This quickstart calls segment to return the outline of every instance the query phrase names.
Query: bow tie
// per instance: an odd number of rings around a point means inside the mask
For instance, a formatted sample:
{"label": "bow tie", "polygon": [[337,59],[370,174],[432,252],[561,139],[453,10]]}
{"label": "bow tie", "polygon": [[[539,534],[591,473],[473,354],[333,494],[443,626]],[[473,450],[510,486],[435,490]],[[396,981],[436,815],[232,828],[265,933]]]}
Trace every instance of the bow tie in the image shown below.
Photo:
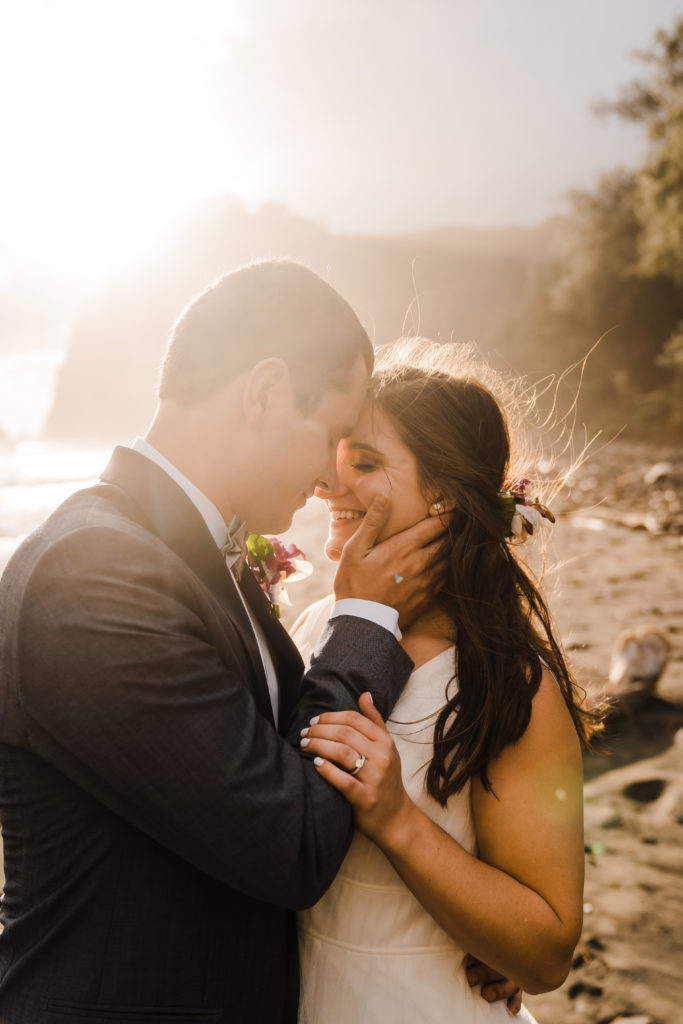
{"label": "bow tie", "polygon": [[242,572],[247,555],[247,541],[248,533],[246,521],[240,520],[238,516],[234,515],[228,528],[227,537],[221,551],[229,568],[238,580],[241,578]]}

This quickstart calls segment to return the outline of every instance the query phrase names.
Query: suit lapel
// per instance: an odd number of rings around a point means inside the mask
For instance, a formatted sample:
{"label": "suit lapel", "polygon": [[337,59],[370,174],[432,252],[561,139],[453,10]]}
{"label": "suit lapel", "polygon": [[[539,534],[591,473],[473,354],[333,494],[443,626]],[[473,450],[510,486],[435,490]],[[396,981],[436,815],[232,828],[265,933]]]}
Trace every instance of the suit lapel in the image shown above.
{"label": "suit lapel", "polygon": [[274,615],[270,603],[249,568],[246,565],[239,585],[253,613],[261,626],[267,639],[275,665],[280,694],[280,724],[284,728],[292,708],[296,701],[304,666],[298,650],[287,632]]}
{"label": "suit lapel", "polygon": [[252,676],[250,683],[260,712],[272,722],[273,714],[261,656],[253,629],[238,593],[236,584],[200,513],[181,488],[155,463],[129,448],[117,447],[101,478],[105,484],[116,486],[118,497],[108,489],[110,498],[131,518],[156,535],[187,564],[223,606],[235,626],[247,654]]}

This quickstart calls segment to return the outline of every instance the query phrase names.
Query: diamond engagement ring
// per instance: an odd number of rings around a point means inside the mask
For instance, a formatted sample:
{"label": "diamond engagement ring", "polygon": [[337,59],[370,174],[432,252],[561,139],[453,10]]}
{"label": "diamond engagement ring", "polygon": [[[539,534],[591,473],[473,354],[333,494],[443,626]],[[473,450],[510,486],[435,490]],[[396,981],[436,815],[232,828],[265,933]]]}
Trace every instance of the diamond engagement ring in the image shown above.
{"label": "diamond engagement ring", "polygon": [[365,763],[366,759],[365,755],[360,754],[356,761],[353,768],[350,773],[351,775],[355,775],[358,773]]}

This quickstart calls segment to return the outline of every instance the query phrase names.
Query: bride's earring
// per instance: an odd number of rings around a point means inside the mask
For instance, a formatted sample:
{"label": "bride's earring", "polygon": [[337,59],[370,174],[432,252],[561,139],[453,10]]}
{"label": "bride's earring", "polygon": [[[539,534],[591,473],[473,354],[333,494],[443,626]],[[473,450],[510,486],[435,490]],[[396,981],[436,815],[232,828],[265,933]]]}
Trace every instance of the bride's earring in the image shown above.
{"label": "bride's earring", "polygon": [[444,510],[444,504],[441,502],[435,502],[430,506],[429,511],[430,516],[436,516],[441,514]]}

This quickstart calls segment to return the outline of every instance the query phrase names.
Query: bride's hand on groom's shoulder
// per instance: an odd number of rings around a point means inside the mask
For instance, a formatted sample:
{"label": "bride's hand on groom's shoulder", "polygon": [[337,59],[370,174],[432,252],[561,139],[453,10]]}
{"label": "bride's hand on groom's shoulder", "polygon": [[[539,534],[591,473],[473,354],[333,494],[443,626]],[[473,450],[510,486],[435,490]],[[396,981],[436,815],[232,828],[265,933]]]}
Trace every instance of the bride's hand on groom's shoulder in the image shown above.
{"label": "bride's hand on groom's shoulder", "polygon": [[446,526],[439,517],[426,518],[413,526],[384,540],[377,542],[391,512],[391,501],[385,496],[377,496],[366,513],[357,531],[345,544],[334,581],[335,599],[355,598],[373,601],[393,607],[399,612],[399,624],[403,629],[420,614],[433,598],[434,591],[439,589],[445,579],[446,565],[443,549],[443,542]]}
{"label": "bride's hand on groom's shoulder", "polygon": [[358,829],[385,849],[406,841],[416,807],[403,787],[400,759],[394,743],[368,692],[360,696],[359,707],[362,713],[354,711],[327,712],[313,719],[302,736],[301,747],[316,755],[314,761],[317,771],[351,803]]}

